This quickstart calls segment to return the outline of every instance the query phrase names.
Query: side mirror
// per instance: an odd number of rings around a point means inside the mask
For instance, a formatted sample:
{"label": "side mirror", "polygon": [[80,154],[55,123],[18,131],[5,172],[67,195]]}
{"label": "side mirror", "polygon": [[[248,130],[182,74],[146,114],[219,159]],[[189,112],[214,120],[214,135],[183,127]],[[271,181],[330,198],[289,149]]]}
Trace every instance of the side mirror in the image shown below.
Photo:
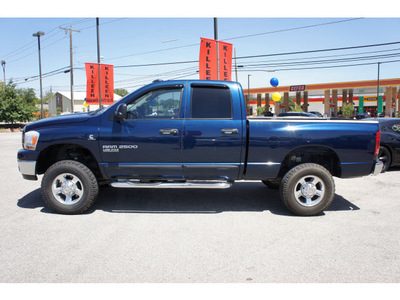
{"label": "side mirror", "polygon": [[126,120],[127,112],[127,105],[125,104],[120,104],[117,108],[115,112],[114,119],[114,120],[119,122],[124,120],[125,118]]}

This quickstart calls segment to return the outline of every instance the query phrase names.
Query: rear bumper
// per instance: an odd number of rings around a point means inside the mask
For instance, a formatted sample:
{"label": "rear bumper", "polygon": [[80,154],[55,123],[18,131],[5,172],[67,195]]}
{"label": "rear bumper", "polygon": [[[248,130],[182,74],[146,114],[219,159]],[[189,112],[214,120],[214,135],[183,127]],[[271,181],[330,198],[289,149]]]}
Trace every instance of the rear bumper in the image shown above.
{"label": "rear bumper", "polygon": [[374,166],[373,170],[372,175],[376,176],[382,172],[384,166],[382,162],[381,161],[377,161]]}

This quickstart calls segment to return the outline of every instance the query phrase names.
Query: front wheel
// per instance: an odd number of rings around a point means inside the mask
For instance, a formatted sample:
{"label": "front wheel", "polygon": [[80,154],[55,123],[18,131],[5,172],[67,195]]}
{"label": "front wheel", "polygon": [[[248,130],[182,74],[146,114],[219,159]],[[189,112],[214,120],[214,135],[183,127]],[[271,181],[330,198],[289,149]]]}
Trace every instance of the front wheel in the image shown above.
{"label": "front wheel", "polygon": [[334,180],[329,171],[320,165],[312,163],[306,163],[297,166],[290,170],[283,178],[280,187],[280,193],[282,201],[290,211],[297,215],[304,216],[312,216],[320,213],[329,207],[333,200],[335,192]]}
{"label": "front wheel", "polygon": [[42,180],[42,195],[47,205],[58,213],[67,214],[75,214],[82,213],[88,209],[93,204],[97,197],[98,193],[98,184],[96,178],[91,170],[81,163],[75,161],[65,160],[56,163],[49,168],[45,173]]}

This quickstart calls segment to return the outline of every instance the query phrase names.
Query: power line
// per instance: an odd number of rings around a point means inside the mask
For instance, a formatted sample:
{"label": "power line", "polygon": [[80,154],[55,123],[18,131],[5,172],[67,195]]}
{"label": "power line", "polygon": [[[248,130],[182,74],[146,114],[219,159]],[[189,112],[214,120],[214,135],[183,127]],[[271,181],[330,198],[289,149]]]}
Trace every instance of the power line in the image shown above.
{"label": "power line", "polygon": [[333,48],[314,50],[301,51],[293,52],[280,53],[268,54],[255,55],[251,56],[245,56],[239,57],[236,59],[247,59],[263,57],[277,56],[292,55],[304,54],[322,52],[337,51],[348,50],[364,48],[373,47],[378,47],[391,45],[400,44],[400,41],[396,42],[394,42],[375,44],[356,46],[345,47],[337,48]]}
{"label": "power line", "polygon": [[[270,34],[278,33],[287,31],[291,31],[309,28],[329,25],[346,22],[358,20],[362,19],[364,18],[351,18],[353,19],[348,19],[336,21],[320,23],[316,24],[290,28],[285,29],[266,32],[260,33],[241,36],[223,39],[220,40],[222,41],[226,41],[251,37]],[[167,48],[137,53],[125,55],[123,56],[113,57],[106,60],[109,60],[118,59],[141,55],[167,51],[190,47],[197,46],[200,44],[198,43],[193,43],[195,44],[191,44],[180,46]]]}
{"label": "power line", "polygon": [[352,19],[348,19],[336,21],[322,23],[310,25],[301,26],[297,27],[284,29],[255,34],[240,36],[231,38],[223,39],[223,41],[227,41],[232,40],[245,38],[270,34],[272,34],[290,31],[302,29],[317,27],[335,24],[352,21],[363,19],[364,18],[350,18]]}
{"label": "power line", "polygon": [[266,61],[259,61],[259,63],[264,63],[281,62],[296,61],[310,59],[319,59],[335,57],[339,57],[350,56],[375,53],[389,52],[396,51],[400,50],[400,48],[393,48],[395,49],[382,50],[376,51],[372,51],[362,52],[352,53],[337,55],[314,56],[308,57],[303,57],[287,59],[270,60]]}
{"label": "power line", "polygon": [[[36,41],[35,41],[27,43],[23,46],[20,47],[15,50],[8,53],[4,55],[1,56],[5,58],[5,59],[9,59],[10,58],[26,51],[30,49],[31,48],[36,47]],[[46,36],[44,37],[42,41],[45,41],[56,35],[60,33],[61,32],[57,31],[54,34],[50,35],[49,34],[56,30],[61,26],[68,24],[72,25],[81,23],[89,21],[92,18],[87,18],[80,20],[82,19],[76,20],[78,21],[64,23],[55,27],[52,29],[46,32]],[[25,57],[29,55],[24,56]],[[15,61],[17,60],[12,60]]]}
{"label": "power line", "polygon": [[[64,67],[60,68],[59,68],[55,70],[47,72],[47,73],[42,74],[42,77],[47,77],[55,75],[62,73],[64,73],[68,68],[69,70],[69,66]],[[16,83],[19,83],[16,81],[20,81],[23,82],[35,80],[39,79],[39,75],[35,75],[33,76],[17,78],[15,80]]]}
{"label": "power line", "polygon": [[[265,70],[266,72],[279,71],[291,71],[304,70],[323,69],[335,68],[344,67],[352,67],[370,65],[375,65],[378,63],[376,62],[370,62],[372,63],[353,64],[342,65],[330,66],[311,67],[301,68],[287,68],[281,69]],[[381,64],[389,63],[393,63],[400,62],[400,59],[398,60],[387,61],[383,62],[378,62]],[[252,70],[238,69],[238,71],[244,71],[248,72],[253,71],[261,71],[259,70]]]}
{"label": "power line", "polygon": [[[251,56],[247,56],[237,57],[237,59],[248,59],[264,57],[280,56],[289,55],[301,54],[314,53],[322,52],[337,51],[357,49],[363,48],[374,47],[388,46],[389,45],[400,44],[400,41],[396,42],[393,42],[376,44],[364,45],[346,47],[336,48],[323,49],[291,52],[284,53],[264,54]],[[193,60],[189,61],[165,62],[148,64],[128,65],[114,66],[114,68],[119,68],[142,67],[146,67],[166,65],[180,64],[197,63],[199,60]]]}
{"label": "power line", "polygon": [[285,66],[287,65],[291,66],[309,64],[307,65],[318,64],[329,64],[350,61],[372,60],[389,58],[396,57],[400,56],[400,52],[396,53],[388,54],[385,55],[367,56],[348,58],[335,59],[323,60],[316,60],[296,62],[273,63],[268,64],[262,63],[246,64],[245,67],[264,67]]}
{"label": "power line", "polygon": [[[371,56],[357,57],[342,59],[337,59],[313,61],[295,61],[291,63],[259,64],[255,63],[245,66],[255,68],[259,67],[286,66],[290,66],[306,64],[336,63],[347,61],[370,60],[385,59],[400,55],[400,53],[395,53],[393,54]],[[400,44],[400,42],[389,42],[391,43],[386,43],[356,46],[337,48],[302,51],[287,53],[282,53],[239,57],[236,59],[250,59],[268,56],[276,56],[309,53],[355,49],[371,47],[387,46],[389,45]],[[189,64],[198,63],[196,59],[191,61],[184,61],[166,62],[146,64],[128,65],[114,66],[115,69],[122,68],[129,68],[148,67],[172,65]],[[281,70],[301,70],[323,68],[346,67],[355,66],[370,65],[376,63],[363,63],[365,64],[360,64],[332,66],[319,67],[301,68],[292,68],[278,69]],[[64,72],[63,68],[61,68],[44,74],[45,77],[53,76]],[[142,80],[153,77],[168,76],[168,72],[164,73],[161,73],[154,75],[145,76]],[[198,67],[190,67],[179,71],[183,72],[187,70],[189,75],[189,71],[193,70]],[[38,76],[27,77],[30,81],[34,80]],[[393,51],[397,49],[389,49],[391,50],[376,51],[376,52]],[[397,60],[394,61],[382,62],[381,63],[397,62]],[[303,60],[306,58],[298,58],[298,60]],[[175,76],[179,76],[182,74],[175,74]],[[135,81],[140,80],[138,77]],[[83,68],[75,68],[78,69],[85,69]],[[350,53],[345,55],[351,55]]]}
{"label": "power line", "polygon": [[[117,18],[119,19],[108,21],[109,22],[104,22],[99,25],[101,26],[105,25],[107,24],[119,21],[120,21],[128,18]],[[80,31],[90,28],[97,26],[95,25],[89,25],[91,26],[84,27],[79,29]]]}
{"label": "power line", "polygon": [[[37,53],[37,51],[33,51],[35,52],[31,52],[28,54],[18,58],[10,61],[11,62],[15,62],[20,60],[24,58]],[[42,50],[47,48],[59,42],[64,39],[66,39],[66,37],[62,37],[62,38],[50,44],[43,47],[42,46]]]}

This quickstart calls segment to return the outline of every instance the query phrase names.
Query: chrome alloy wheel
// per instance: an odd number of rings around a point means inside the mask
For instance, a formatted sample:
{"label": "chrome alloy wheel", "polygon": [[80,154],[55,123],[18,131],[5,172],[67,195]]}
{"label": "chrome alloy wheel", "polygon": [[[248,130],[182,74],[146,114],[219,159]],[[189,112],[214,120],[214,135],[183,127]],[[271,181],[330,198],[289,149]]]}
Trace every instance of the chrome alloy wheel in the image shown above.
{"label": "chrome alloy wheel", "polygon": [[302,177],[295,185],[294,188],[294,194],[296,201],[300,204],[304,206],[314,206],[320,202],[323,198],[325,193],[325,186],[323,181],[319,177],[312,175]]}
{"label": "chrome alloy wheel", "polygon": [[77,203],[82,198],[84,191],[83,185],[81,181],[77,176],[70,173],[64,173],[59,175],[53,180],[52,185],[52,191],[53,195],[60,203],[70,205]]}

